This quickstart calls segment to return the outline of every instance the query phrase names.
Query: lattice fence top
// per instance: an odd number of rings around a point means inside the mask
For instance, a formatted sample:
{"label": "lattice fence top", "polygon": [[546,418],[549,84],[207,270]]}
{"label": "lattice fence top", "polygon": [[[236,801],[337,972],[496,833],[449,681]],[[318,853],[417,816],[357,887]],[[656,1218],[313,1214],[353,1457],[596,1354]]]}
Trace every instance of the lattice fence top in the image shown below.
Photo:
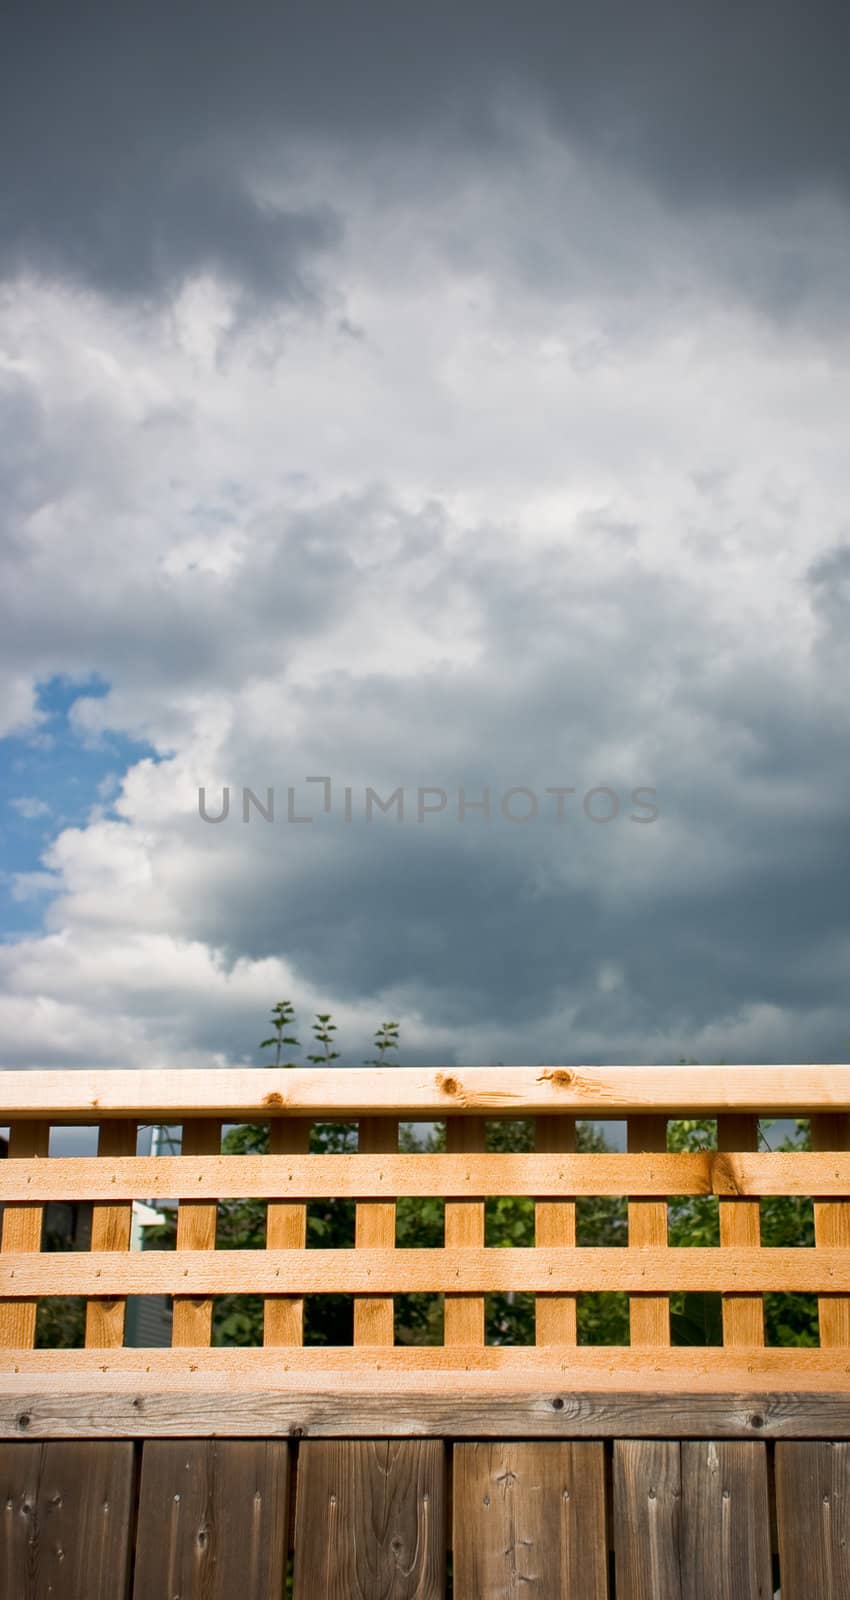
{"label": "lattice fence top", "polygon": [[[98,1395],[114,1430],[130,1404],[142,1418],[157,1394],[234,1394],[287,1392],[325,1405],[354,1393],[375,1403],[381,1428],[433,1427],[434,1406],[470,1408],[485,1433],[480,1407],[490,1398],[549,1394],[548,1406],[578,1391],[627,1393],[850,1392],[850,1066],[586,1067],[33,1073],[0,1073],[0,1121],[10,1124],[9,1159],[0,1163],[0,1427],[20,1428],[20,1416],[71,1414],[73,1395],[88,1397],[90,1431],[98,1431]],[[777,1349],[764,1343],[765,1294],[817,1296],[817,1345]],[[211,1348],[214,1300],[232,1295],[264,1298],[262,1345]],[[813,1246],[762,1246],[760,1202],[781,1195],[812,1200]],[[715,1346],[684,1347],[671,1342],[671,1297],[719,1294],[723,1321]],[[35,1348],[38,1304],[61,1295],[85,1299],[84,1349]],[[331,1294],[353,1297],[352,1343],[333,1347],[304,1344],[304,1298]],[[604,1347],[582,1342],[581,1297],[612,1293],[628,1296],[628,1343]],[[534,1295],[534,1345],[487,1344],[486,1297]],[[125,1348],[127,1298],[167,1296],[171,1306],[171,1349]],[[669,1206],[685,1197],[714,1197],[719,1217],[716,1247],[669,1244]],[[445,1201],[443,1244],[413,1249],[396,1247],[396,1202],[433,1198]],[[396,1301],[413,1293],[442,1296],[443,1343],[427,1346],[397,1343]],[[57,1252],[43,1248],[45,1208],[51,1201],[91,1206],[90,1249]],[[486,1245],[485,1208],[500,1197],[525,1197],[533,1210],[533,1245]],[[308,1207],[327,1200],[351,1201],[355,1212],[353,1248],[307,1248]],[[264,1248],[217,1248],[219,1206],[233,1200],[263,1202]],[[131,1249],[132,1201],[176,1204],[175,1248]],[[597,1247],[580,1243],[580,1207],[593,1198],[625,1203],[624,1243]],[[759,1150],[758,1117],[808,1118],[810,1149]],[[49,1156],[50,1127],[60,1123],[98,1124],[97,1156]],[[493,1118],[534,1118],[534,1149],[518,1152],[486,1149],[486,1123]],[[626,1151],[576,1150],[577,1120],[625,1119]],[[357,1123],[355,1152],[310,1154],[310,1124],[331,1118]],[[668,1149],[668,1122],[698,1116],[716,1119],[716,1148]],[[399,1122],[446,1121],[445,1152],[399,1151]],[[268,1154],[221,1154],[224,1123],[266,1123]],[[136,1155],[140,1125],[182,1125],[182,1154],[158,1157]]]}

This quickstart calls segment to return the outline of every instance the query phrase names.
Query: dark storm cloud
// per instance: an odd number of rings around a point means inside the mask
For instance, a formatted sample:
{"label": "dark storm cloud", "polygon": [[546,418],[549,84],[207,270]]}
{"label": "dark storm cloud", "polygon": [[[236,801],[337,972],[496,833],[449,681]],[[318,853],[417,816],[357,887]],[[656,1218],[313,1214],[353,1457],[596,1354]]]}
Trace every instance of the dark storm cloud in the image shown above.
{"label": "dark storm cloud", "polygon": [[[247,178],[264,162],[296,164],[301,134],[395,151],[397,139],[445,141],[474,160],[501,160],[509,153],[498,111],[509,96],[543,111],[568,138],[594,156],[635,171],[682,207],[707,201],[743,208],[804,187],[850,188],[850,133],[845,78],[850,13],[836,3],[809,9],[791,0],[728,8],[608,0],[589,9],[545,3],[400,5],[396,3],[166,6],[160,1],[132,11],[112,5],[15,5],[5,11],[0,109],[0,177],[4,194],[0,265],[7,274],[28,263],[120,293],[158,294],[205,265],[236,277],[255,293],[284,297],[303,292],[312,254],[333,242],[339,223],[321,207],[284,215],[258,203]],[[780,266],[774,294],[795,299],[800,269],[791,260]]]}

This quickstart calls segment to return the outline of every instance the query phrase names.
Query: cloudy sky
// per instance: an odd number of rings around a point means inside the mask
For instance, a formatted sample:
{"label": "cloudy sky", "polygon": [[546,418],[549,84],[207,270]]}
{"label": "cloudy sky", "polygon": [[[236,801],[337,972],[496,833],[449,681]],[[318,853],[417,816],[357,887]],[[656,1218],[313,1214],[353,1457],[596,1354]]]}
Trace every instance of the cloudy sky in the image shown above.
{"label": "cloudy sky", "polygon": [[[850,124],[846,94],[846,10],[762,0],[743,6],[443,4],[39,5],[5,7],[0,95],[0,798],[0,1060],[4,1066],[201,1065],[255,1060],[269,1007],[289,996],[300,1013],[334,1012],[344,1061],[362,1061],[378,1021],[400,1020],[404,1061],[846,1060],[850,1033],[850,451]],[[242,787],[275,799],[274,821],[242,820]],[[366,815],[366,790],[404,793],[405,812]],[[654,820],[630,799],[635,788],[656,790]],[[458,809],[489,790],[491,815]]]}

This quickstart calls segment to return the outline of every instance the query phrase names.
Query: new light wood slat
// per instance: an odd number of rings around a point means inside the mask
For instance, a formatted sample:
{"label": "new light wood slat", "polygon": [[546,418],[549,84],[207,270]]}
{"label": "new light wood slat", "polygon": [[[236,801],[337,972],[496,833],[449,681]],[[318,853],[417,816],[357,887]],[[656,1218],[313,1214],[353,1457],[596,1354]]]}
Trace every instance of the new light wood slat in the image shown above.
{"label": "new light wood slat", "polygon": [[[644,1296],[631,1299],[629,1306],[630,1338],[632,1345],[666,1346],[670,1345],[670,1310],[668,1297]],[[666,1247],[668,1235],[668,1213],[666,1200],[630,1199],[628,1209],[628,1233],[630,1250]],[[627,1125],[627,1141],[630,1152],[666,1152],[667,1120],[663,1114],[630,1118]]]}
{"label": "new light wood slat", "polygon": [[[295,1296],[276,1296],[264,1300],[264,1344],[271,1346],[302,1345],[304,1332],[304,1298]],[[307,1208],[304,1202],[274,1200],[267,1205],[267,1249],[304,1249],[306,1245]],[[283,1175],[290,1167],[289,1157],[323,1160],[307,1157],[311,1125],[302,1119],[279,1119],[272,1122],[269,1132],[269,1149],[272,1157],[285,1158],[272,1163]],[[240,1173],[246,1162],[265,1162],[265,1157],[217,1157],[218,1162],[238,1161]],[[237,1173],[235,1180],[239,1185],[239,1196],[247,1198],[255,1193]],[[271,1192],[279,1193],[284,1187],[282,1181],[269,1190],[266,1179],[260,1198]],[[223,1198],[227,1193],[219,1184],[213,1191]],[[191,1179],[186,1186],[191,1191]],[[185,1158],[178,1158],[182,1164]]]}
{"label": "new light wood slat", "polygon": [[[447,1201],[445,1207],[445,1241],[444,1264],[448,1266],[449,1255],[452,1251],[458,1260],[456,1279],[469,1281],[464,1266],[473,1249],[479,1255],[485,1239],[485,1215],[484,1200]],[[444,1293],[444,1343],[456,1345],[483,1346],[485,1334],[485,1306],[483,1296],[471,1294],[459,1295]],[[456,1155],[483,1151],[485,1138],[484,1118],[449,1118],[446,1129],[447,1152]],[[445,1290],[452,1277],[452,1273],[443,1271],[440,1282],[432,1284],[433,1288]],[[507,1289],[519,1287],[513,1283],[503,1285]]]}
{"label": "new light wood slat", "polygon": [[[0,1203],[89,1200],[174,1199],[181,1193],[196,1199],[267,1198],[288,1205],[316,1198],[385,1199],[401,1197],[526,1195],[530,1197],[710,1195],[727,1196],[803,1195],[841,1198],[850,1196],[850,1153],[783,1152],[750,1154],[699,1152],[645,1155],[616,1153],[558,1154],[537,1153],[391,1154],[378,1163],[360,1154],[306,1155],[309,1123],[301,1118],[275,1120],[269,1138],[293,1145],[292,1151],[269,1155],[222,1155],[163,1157],[117,1157],[104,1164],[99,1158],[51,1157],[49,1162],[23,1159],[0,1163]],[[540,1118],[544,1127],[562,1118]],[[572,1200],[558,1199],[559,1206],[571,1206]]]}
{"label": "new light wood slat", "polygon": [[[847,1254],[843,1248],[704,1249],[700,1248],[580,1248],[576,1250],[462,1247],[364,1251],[340,1249],[293,1251],[213,1250],[197,1245],[179,1250],[112,1253],[64,1252],[60,1264],[49,1255],[7,1254],[0,1256],[0,1295],[25,1298],[58,1292],[81,1295],[175,1294],[197,1299],[232,1293],[271,1294],[283,1288],[293,1295],[334,1292],[385,1296],[407,1291],[444,1292],[462,1301],[460,1308],[486,1294],[511,1291],[569,1294],[602,1290],[665,1297],[679,1289],[734,1293],[780,1291],[819,1293],[839,1293],[847,1285]],[[481,1343],[472,1337],[472,1318],[452,1317],[447,1343]],[[476,1311],[474,1332],[481,1325]],[[458,1338],[456,1322],[465,1336]]]}
{"label": "new light wood slat", "polygon": [[[24,1202],[18,1205],[7,1205],[3,1215],[0,1256],[13,1253],[40,1251],[43,1225],[43,1205]],[[0,1303],[0,1348],[28,1348],[34,1346],[36,1327],[37,1302],[33,1299]],[[46,1121],[11,1124],[8,1151],[9,1165],[28,1158],[44,1158],[48,1157],[50,1125]]]}
{"label": "new light wood slat", "polygon": [[655,1389],[727,1391],[740,1396],[755,1388],[825,1391],[846,1388],[850,1379],[850,1354],[803,1347],[765,1348],[750,1351],[700,1347],[673,1347],[656,1351],[613,1346],[511,1347],[507,1346],[363,1347],[301,1346],[285,1350],[260,1347],[216,1348],[206,1351],[176,1349],[66,1350],[13,1351],[0,1356],[0,1391],[9,1394],[60,1390],[77,1392],[99,1386],[131,1393],[163,1387],[194,1389],[213,1386],[223,1391],[238,1385],[269,1391],[281,1385],[340,1394],[352,1384],[393,1393],[395,1385],[414,1389],[421,1378],[424,1386],[462,1388],[469,1383],[493,1392],[526,1386],[552,1398],[559,1383],[583,1390]]}
{"label": "new light wood slat", "polygon": [[9,1072],[0,1073],[0,1122],[28,1117],[87,1123],[111,1116],[135,1117],[142,1122],[180,1123],[185,1112],[241,1122],[265,1119],[280,1113],[337,1119],[361,1114],[434,1119],[452,1112],[522,1117],[553,1112],[571,1113],[584,1118],[659,1112],[680,1116],[712,1115],[719,1111],[746,1111],[760,1115],[799,1115],[820,1111],[850,1111],[850,1065],[622,1066],[427,1068],[322,1069],[132,1070]]}
{"label": "new light wood slat", "polygon": [[[126,1202],[115,1204],[97,1202],[92,1211],[91,1245],[92,1252],[129,1250],[131,1240],[132,1206]],[[90,1299],[86,1307],[85,1342],[87,1347],[114,1348],[123,1345],[126,1307],[126,1299]],[[118,1119],[101,1124],[98,1137],[98,1159],[108,1166],[113,1158],[135,1156],[137,1136],[137,1123],[131,1120]]]}
{"label": "new light wood slat", "polygon": [[[850,1203],[814,1202],[815,1243],[820,1246],[839,1246],[850,1250]],[[850,1343],[850,1298],[843,1297],[819,1300],[819,1320],[820,1342],[823,1347],[847,1347]],[[811,1117],[811,1136],[813,1148],[817,1151],[837,1152],[850,1150],[850,1118],[846,1114],[821,1114]]]}
{"label": "new light wood slat", "polygon": [[[354,1301],[353,1336],[355,1345],[379,1345],[392,1346],[394,1342],[394,1302],[392,1298],[367,1296]],[[355,1216],[355,1248],[368,1250],[376,1248],[391,1249],[395,1246],[396,1208],[394,1201],[378,1201],[357,1204]],[[397,1120],[386,1118],[360,1118],[357,1150],[372,1161],[373,1170],[381,1164],[373,1159],[397,1153],[399,1129]]]}
{"label": "new light wood slat", "polygon": [[[723,1339],[725,1345],[752,1347],[764,1344],[764,1307],[760,1295],[743,1295],[733,1299],[724,1298],[722,1305]],[[719,1232],[721,1248],[742,1247],[758,1247],[760,1243],[760,1208],[757,1200],[724,1199],[719,1202]],[[722,1151],[750,1152],[758,1149],[758,1120],[749,1115],[720,1115],[717,1120],[718,1147]]]}
{"label": "new light wood slat", "polygon": [[[177,1297],[181,1278],[176,1274],[170,1292],[175,1293],[173,1308],[172,1345],[177,1346],[208,1346],[211,1338],[214,1288],[205,1292],[196,1290],[193,1298]],[[203,1253],[206,1258],[215,1256],[217,1203],[181,1198],[178,1206],[176,1253]],[[187,1155],[201,1155],[220,1151],[221,1125],[216,1119],[198,1118],[187,1120],[183,1125],[182,1147]],[[230,1292],[230,1285],[226,1284],[218,1292]],[[211,1282],[220,1281],[220,1274],[214,1273]],[[173,1262],[175,1253],[169,1252]],[[151,1254],[146,1252],[140,1260]]]}
{"label": "new light wood slat", "polygon": [[[535,1307],[535,1336],[537,1345],[572,1344],[577,1343],[577,1301],[575,1296],[538,1295]],[[574,1199],[537,1200],[535,1206],[535,1245],[541,1247],[574,1247],[576,1243],[576,1205]],[[535,1143],[537,1153],[571,1153],[575,1151],[576,1131],[574,1118],[562,1116],[536,1118]]]}

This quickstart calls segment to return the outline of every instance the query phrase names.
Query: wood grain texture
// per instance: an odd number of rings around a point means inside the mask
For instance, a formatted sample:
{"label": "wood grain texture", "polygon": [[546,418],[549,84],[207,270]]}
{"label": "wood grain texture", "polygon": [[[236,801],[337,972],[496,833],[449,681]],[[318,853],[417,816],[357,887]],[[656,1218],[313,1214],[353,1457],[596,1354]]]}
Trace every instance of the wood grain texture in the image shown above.
{"label": "wood grain texture", "polygon": [[[341,1293],[387,1295],[409,1291],[448,1292],[455,1309],[446,1330],[447,1343],[476,1343],[484,1321],[471,1307],[478,1296],[510,1290],[570,1294],[600,1290],[665,1296],[679,1289],[742,1293],[746,1290],[835,1293],[847,1284],[847,1256],[844,1248],[766,1248],[758,1249],[589,1247],[567,1250],[522,1247],[373,1250],[330,1249],[298,1251],[193,1249],[185,1244],[181,1250],[120,1253],[63,1252],[58,1262],[55,1254],[0,1254],[0,1295],[26,1297],[62,1293],[82,1295],[173,1294],[197,1298],[234,1293]],[[191,1327],[201,1336],[181,1342],[205,1343],[208,1318]],[[464,1305],[470,1320],[459,1318]],[[459,1203],[478,1209],[480,1202]]]}
{"label": "wood grain texture", "polygon": [[442,1600],[445,1589],[445,1447],[441,1440],[393,1440],[306,1441],[300,1446],[297,1482],[294,1589],[295,1600],[404,1600]]}
{"label": "wood grain texture", "polygon": [[773,1595],[766,1445],[747,1441],[708,1441],[686,1440],[681,1444],[682,1518],[681,1564],[684,1596],[698,1595],[701,1600],[770,1600]]}
{"label": "wood grain texture", "polygon": [[145,1392],[160,1387],[247,1386],[277,1388],[293,1386],[323,1390],[362,1382],[391,1392],[397,1380],[414,1386],[418,1378],[458,1390],[468,1384],[492,1390],[551,1385],[553,1393],[573,1379],[578,1388],[609,1390],[633,1386],[636,1392],[671,1390],[742,1391],[759,1386],[768,1390],[850,1391],[850,1353],[799,1347],[724,1350],[711,1347],[638,1348],[602,1346],[513,1347],[509,1346],[399,1346],[392,1348],[338,1346],[188,1349],[58,1350],[10,1351],[0,1355],[0,1389],[7,1394],[41,1388],[72,1393],[100,1381]]}
{"label": "wood grain texture", "polygon": [[390,1438],[562,1438],[681,1437],[781,1439],[814,1438],[850,1439],[850,1399],[846,1393],[752,1390],[725,1392],[625,1388],[596,1391],[548,1387],[480,1386],[473,1378],[457,1386],[440,1377],[429,1384],[376,1383],[370,1388],[329,1370],[326,1389],[290,1382],[272,1389],[194,1381],[175,1388],[120,1388],[104,1382],[71,1392],[20,1387],[0,1392],[0,1436],[7,1438],[207,1437]]}
{"label": "wood grain texture", "polygon": [[543,1600],[608,1600],[608,1575],[604,1456],[602,1443],[531,1441],[456,1444],[453,1454],[453,1593],[456,1600],[505,1600],[514,1596],[536,1596]]}
{"label": "wood grain texture", "polygon": [[[91,1247],[92,1252],[130,1250],[132,1206],[128,1201],[115,1204],[96,1202],[92,1212]],[[88,1300],[86,1308],[85,1343],[87,1347],[114,1348],[123,1346],[126,1306],[126,1299],[99,1299]],[[114,1158],[135,1156],[137,1136],[137,1122],[127,1119],[116,1119],[100,1125],[98,1140],[98,1158],[108,1166]]]}
{"label": "wood grain texture", "polygon": [[[306,1119],[277,1119],[270,1127],[273,1155],[116,1157],[103,1164],[99,1158],[51,1157],[49,1162],[23,1159],[0,1163],[0,1203],[93,1200],[114,1203],[133,1198],[169,1199],[179,1194],[198,1199],[261,1198],[287,1204],[326,1198],[387,1199],[440,1195],[460,1198],[511,1195],[548,1197],[566,1208],[573,1202],[563,1196],[803,1195],[842,1198],[850,1195],[850,1153],[783,1152],[746,1154],[712,1152],[625,1154],[470,1153],[462,1156],[437,1153],[387,1155],[379,1164],[360,1154],[305,1155],[310,1126]],[[543,1130],[563,1127],[575,1122],[572,1118],[539,1118]]]}
{"label": "wood grain texture", "polygon": [[[630,1339],[632,1345],[665,1346],[670,1345],[670,1314],[669,1297],[645,1295],[631,1298],[629,1305]],[[628,1230],[629,1246],[644,1249],[650,1247],[656,1249],[666,1247],[668,1235],[667,1200],[630,1199],[628,1206]],[[663,1114],[630,1118],[627,1124],[627,1143],[630,1152],[666,1152],[667,1134],[667,1119]]]}
{"label": "wood grain texture", "polygon": [[[353,1337],[355,1344],[392,1346],[394,1342],[394,1302],[392,1297],[362,1296],[354,1302]],[[368,1250],[376,1248],[391,1249],[395,1247],[396,1209],[394,1201],[382,1201],[358,1203],[355,1210],[355,1248]],[[398,1152],[399,1123],[394,1118],[360,1118],[358,1134],[358,1152],[372,1160],[373,1169],[381,1164],[375,1160]]]}
{"label": "wood grain texture", "polygon": [[[744,1295],[722,1301],[723,1340],[725,1345],[753,1347],[764,1344],[764,1306],[760,1295]],[[719,1201],[719,1232],[721,1248],[744,1247],[758,1248],[760,1242],[760,1210],[758,1202],[735,1199]],[[756,1151],[758,1146],[758,1120],[751,1115],[719,1115],[716,1123],[719,1150],[742,1152]]]}
{"label": "wood grain texture", "polygon": [[[817,1245],[850,1247],[850,1203],[816,1202],[814,1206],[815,1241]],[[821,1346],[830,1348],[850,1346],[850,1297],[822,1298],[819,1302],[819,1328]],[[822,1113],[811,1118],[811,1137],[813,1149],[818,1152],[847,1152],[850,1148],[850,1119],[847,1115]],[[812,1193],[821,1192],[817,1188]]]}
{"label": "wood grain texture", "polygon": [[525,1117],[559,1111],[585,1118],[658,1112],[686,1117],[733,1109],[761,1115],[804,1115],[818,1111],[850,1111],[850,1064],[725,1066],[582,1066],[340,1069],[280,1068],[143,1070],[10,1071],[0,1074],[0,1118],[4,1123],[21,1116],[88,1123],[112,1116],[134,1117],[143,1122],[181,1123],[184,1112],[238,1122],[257,1121],[286,1114],[339,1119],[362,1114],[431,1119],[453,1114]]}
{"label": "wood grain texture", "polygon": [[[577,1343],[577,1300],[575,1296],[538,1295],[535,1308],[535,1336],[537,1345],[572,1344]],[[540,1198],[535,1203],[535,1245],[545,1247],[574,1247],[576,1243],[576,1205],[574,1199],[547,1200]],[[563,1116],[537,1117],[535,1134],[536,1152],[550,1154],[574,1153],[576,1140],[575,1119]],[[562,1187],[569,1192],[565,1179]]]}
{"label": "wood grain texture", "polygon": [[[40,1251],[43,1226],[43,1205],[24,1202],[18,1205],[7,1205],[3,1213],[0,1255]],[[35,1342],[37,1302],[34,1298],[0,1302],[0,1348],[31,1348]],[[9,1129],[8,1161],[1,1164],[13,1168],[17,1161],[36,1158],[40,1160],[48,1157],[50,1126],[48,1122],[14,1122]]]}
{"label": "wood grain texture", "polygon": [[[172,1345],[177,1346],[208,1346],[211,1338],[213,1308],[211,1294],[196,1293],[190,1297],[179,1295],[180,1279],[178,1274],[171,1289],[166,1291],[174,1294],[172,1333]],[[167,1252],[173,1258],[181,1253],[198,1252],[215,1255],[217,1203],[180,1197],[178,1206],[176,1252]],[[186,1121],[183,1126],[182,1148],[188,1156],[218,1153],[221,1142],[221,1123],[215,1119],[195,1118]],[[153,1293],[164,1292],[154,1288]],[[220,1288],[219,1293],[229,1292]]]}
{"label": "wood grain texture", "polygon": [[258,1440],[148,1441],[143,1449],[133,1600],[239,1600],[280,1600],[285,1577],[288,1516],[289,1449],[284,1441]]}
{"label": "wood grain texture", "polygon": [[777,1443],[775,1461],[777,1514],[782,1600],[850,1600],[850,1444],[819,1441]]}
{"label": "wood grain texture", "polygon": [[691,1592],[683,1589],[680,1560],[681,1518],[681,1478],[679,1442],[656,1439],[618,1439],[614,1446],[614,1544],[617,1600],[690,1600]]}
{"label": "wood grain texture", "polygon": [[[485,1238],[485,1211],[483,1199],[445,1202],[445,1237],[446,1253],[449,1249],[459,1252],[456,1279],[469,1281],[464,1269],[471,1251],[480,1254]],[[485,1330],[485,1306],[483,1296],[468,1293],[460,1295],[446,1293],[444,1300],[444,1343],[449,1344],[479,1346],[484,1344]],[[484,1150],[485,1126],[483,1117],[449,1118],[446,1130],[447,1152],[456,1155],[466,1155]],[[430,1288],[443,1291],[451,1280],[451,1274],[444,1274],[442,1283],[432,1282]],[[515,1284],[505,1284],[504,1288],[517,1288]]]}
{"label": "wood grain texture", "polygon": [[6,1600],[124,1600],[128,1596],[134,1447],[129,1441],[97,1441],[0,1444],[0,1504],[3,1508],[0,1541],[0,1591]]}
{"label": "wood grain texture", "polygon": [[[264,1305],[264,1343],[269,1346],[302,1345],[304,1330],[304,1298],[297,1296],[275,1296],[266,1298]],[[302,1249],[306,1247],[307,1207],[302,1201],[270,1200],[267,1209],[266,1245],[270,1249]],[[322,1160],[307,1156],[311,1125],[302,1119],[278,1120],[272,1122],[269,1131],[269,1151],[276,1168],[282,1172],[289,1166],[290,1157],[302,1160]],[[241,1166],[246,1161],[265,1162],[266,1158],[218,1157],[218,1161],[237,1161]],[[237,1175],[235,1181],[240,1183],[239,1193],[230,1198],[247,1198],[252,1192]],[[280,1192],[278,1188],[267,1188],[262,1195]]]}

